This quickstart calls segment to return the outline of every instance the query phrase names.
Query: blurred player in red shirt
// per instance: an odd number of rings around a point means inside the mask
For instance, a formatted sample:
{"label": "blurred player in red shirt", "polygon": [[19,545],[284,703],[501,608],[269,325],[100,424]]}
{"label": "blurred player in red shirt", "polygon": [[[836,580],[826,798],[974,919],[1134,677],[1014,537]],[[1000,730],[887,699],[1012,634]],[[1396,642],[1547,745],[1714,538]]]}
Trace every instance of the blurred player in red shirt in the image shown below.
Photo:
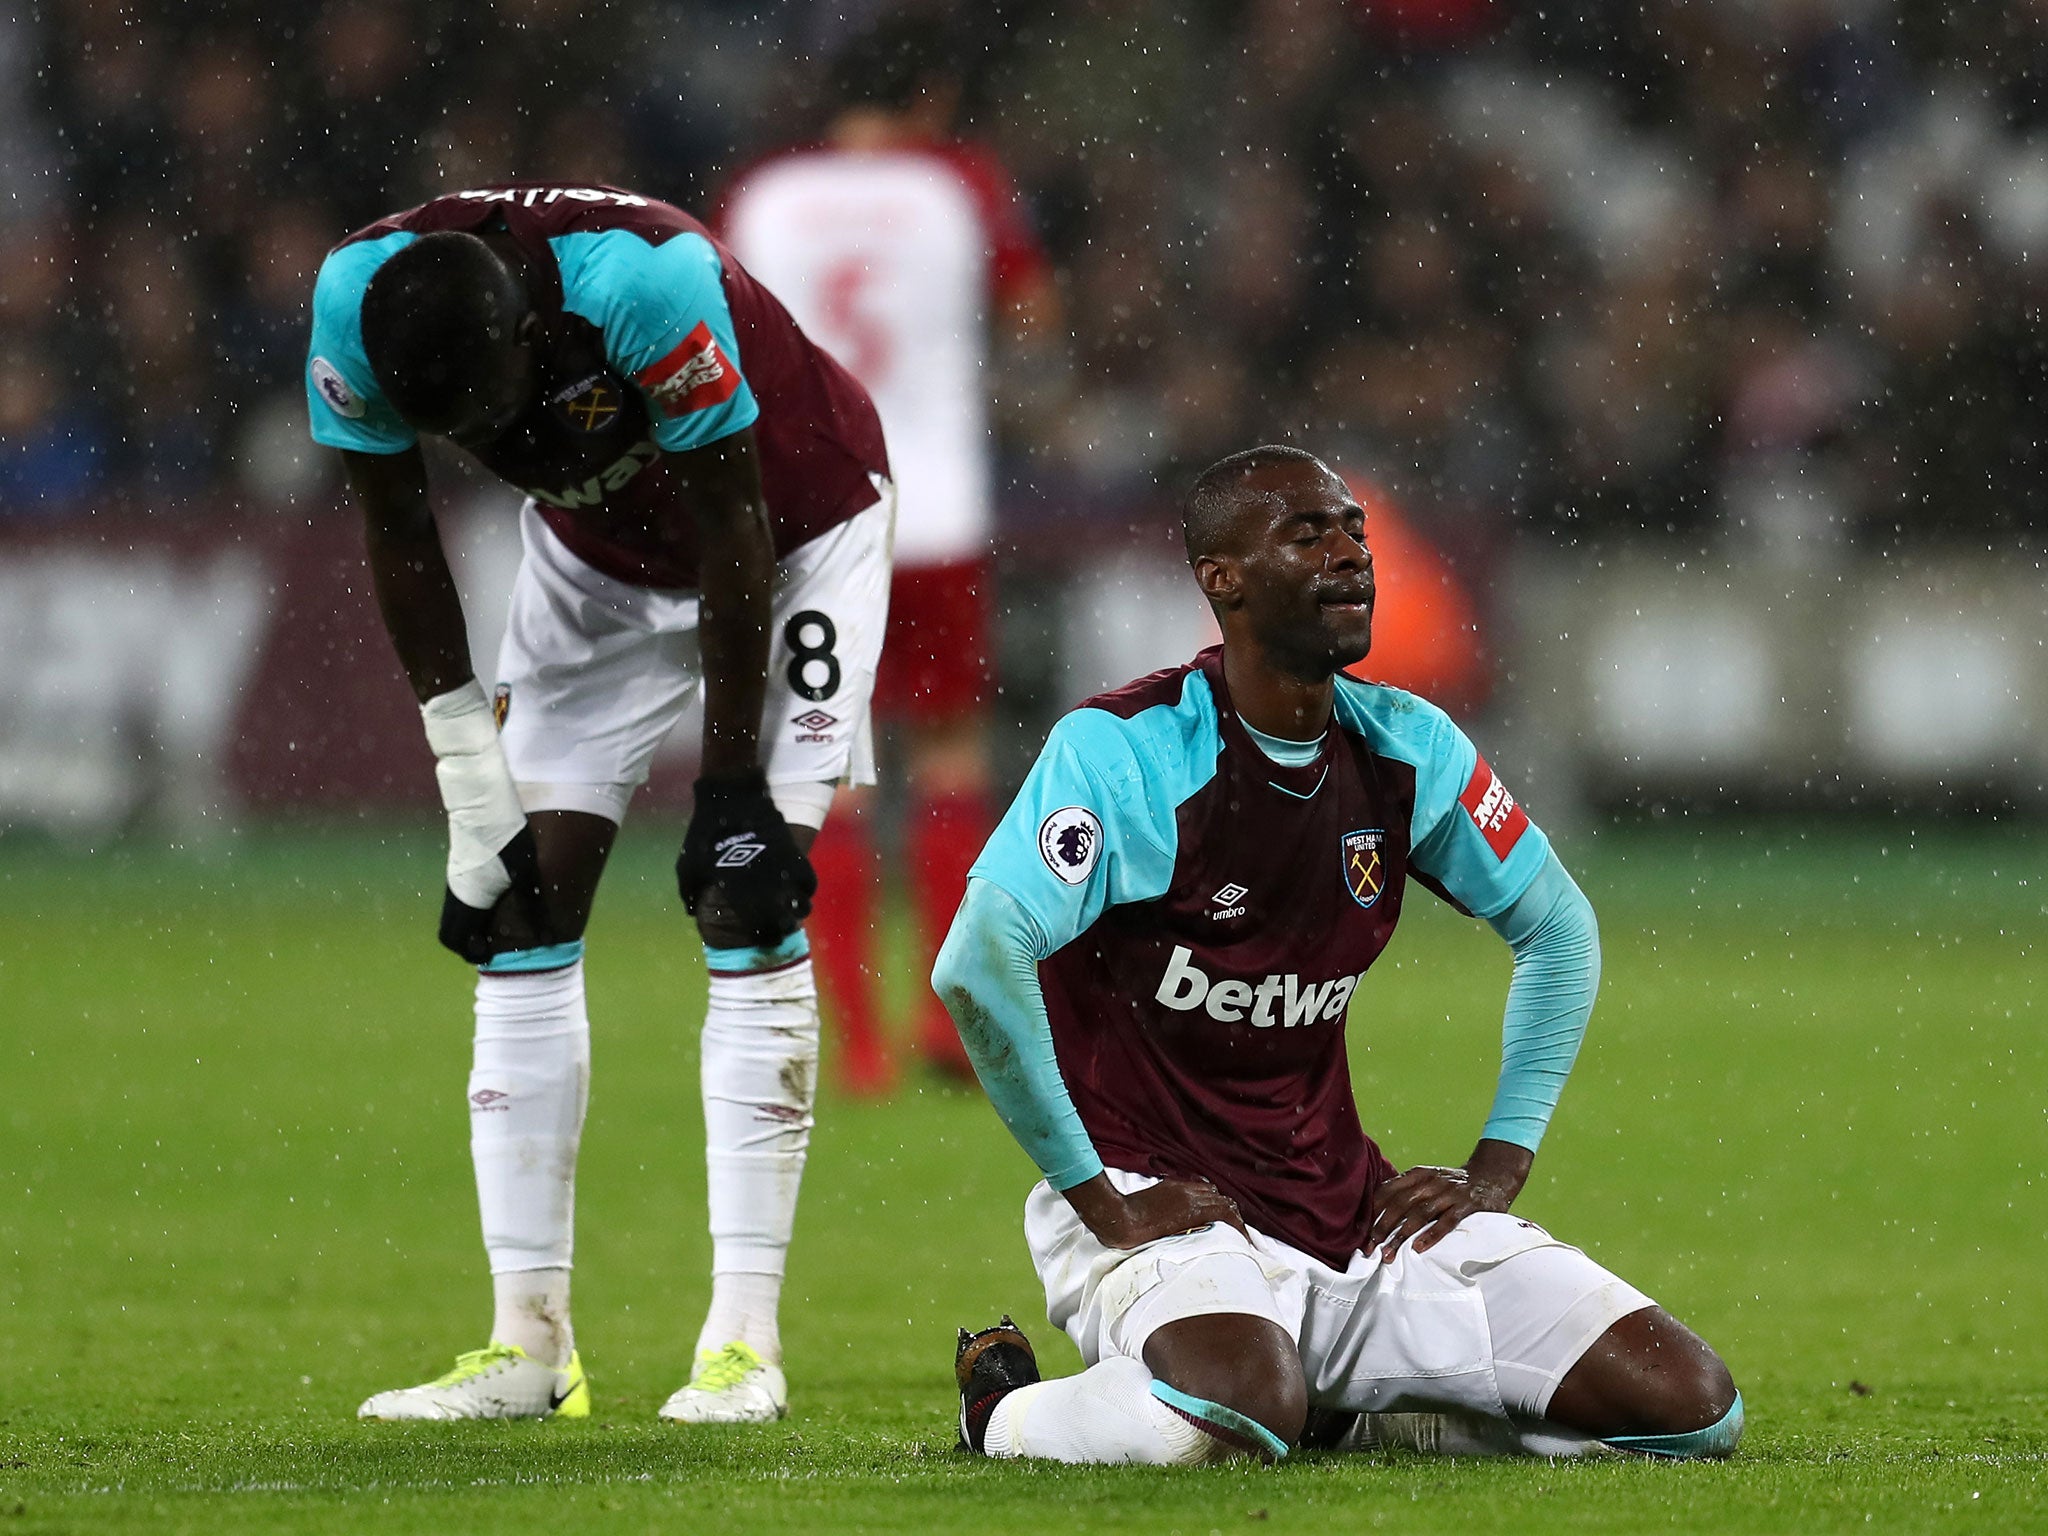
{"label": "blurred player in red shirt", "polygon": [[[783,300],[804,330],[867,387],[881,416],[900,495],[890,617],[874,701],[877,719],[899,725],[908,745],[904,854],[917,908],[924,972],[963,894],[967,869],[992,826],[987,714],[992,621],[990,539],[994,461],[986,379],[994,339],[1044,333],[1057,307],[1049,266],[1007,175],[988,151],[952,136],[963,91],[932,25],[897,18],[856,39],[833,66],[834,113],[818,143],[780,152],[741,172],[725,195],[720,232],[742,261]],[[812,916],[817,959],[842,1036],[837,1068],[843,1087],[868,1094],[885,1091],[894,1075],[876,999],[877,859],[860,801],[835,816],[810,853],[820,878],[836,893],[830,912]],[[950,1020],[928,995],[916,1033],[931,1060],[965,1075],[968,1069]]]}

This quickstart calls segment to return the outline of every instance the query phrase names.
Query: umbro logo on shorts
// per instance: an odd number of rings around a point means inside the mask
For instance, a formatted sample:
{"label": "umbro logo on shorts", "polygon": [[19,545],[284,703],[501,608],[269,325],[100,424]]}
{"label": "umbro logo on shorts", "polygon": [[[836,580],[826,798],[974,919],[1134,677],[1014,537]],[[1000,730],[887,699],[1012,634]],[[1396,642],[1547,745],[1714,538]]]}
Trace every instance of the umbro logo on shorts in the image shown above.
{"label": "umbro logo on shorts", "polygon": [[765,851],[765,844],[753,839],[750,833],[734,834],[717,845],[719,853],[714,865],[720,868],[737,868],[746,866]]}
{"label": "umbro logo on shorts", "polygon": [[831,742],[830,728],[839,723],[839,718],[821,709],[812,709],[792,718],[792,723],[798,727],[800,732],[795,738],[799,743]]}

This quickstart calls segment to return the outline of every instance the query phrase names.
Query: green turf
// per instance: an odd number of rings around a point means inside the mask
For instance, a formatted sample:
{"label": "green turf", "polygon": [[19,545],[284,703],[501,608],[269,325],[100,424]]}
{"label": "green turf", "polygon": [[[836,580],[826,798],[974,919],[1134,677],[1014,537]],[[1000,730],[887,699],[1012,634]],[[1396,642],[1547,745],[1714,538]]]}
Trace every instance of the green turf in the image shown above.
{"label": "green turf", "polygon": [[[582,1178],[577,1318],[598,1404],[588,1424],[364,1428],[349,1417],[364,1394],[442,1369],[488,1322],[465,1147],[466,973],[430,943],[439,856],[432,839],[339,831],[236,838],[202,853],[70,851],[0,839],[0,1530],[700,1531],[989,1530],[1602,1532],[2042,1529],[2048,1504],[2048,1161],[2043,926],[2048,840],[1993,827],[1972,838],[1754,828],[1607,833],[1570,851],[1604,917],[1606,999],[1523,1207],[1645,1287],[1721,1346],[1745,1389],[1751,1434],[1738,1461],[1714,1466],[1505,1464],[1349,1457],[1185,1473],[976,1464],[950,1452],[952,1328],[1041,1307],[1017,1229],[1029,1168],[978,1099],[924,1082],[886,1106],[825,1102],[793,1258],[786,1329],[795,1416],[770,1431],[667,1432],[651,1414],[681,1378],[707,1285],[693,1039],[702,976],[667,883],[668,830],[632,828],[591,935],[597,1062]],[[1489,934],[1422,899],[1352,1014],[1362,1106],[1397,1161],[1454,1160],[1469,1147],[1491,1087],[1506,954]],[[1053,1371],[1074,1355],[1038,1326]]]}

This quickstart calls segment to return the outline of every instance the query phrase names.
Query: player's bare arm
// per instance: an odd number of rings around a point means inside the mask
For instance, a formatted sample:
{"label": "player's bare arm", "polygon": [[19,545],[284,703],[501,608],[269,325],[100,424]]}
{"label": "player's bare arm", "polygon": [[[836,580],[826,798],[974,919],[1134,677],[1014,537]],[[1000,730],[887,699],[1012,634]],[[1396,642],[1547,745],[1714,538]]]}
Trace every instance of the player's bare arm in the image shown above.
{"label": "player's bare arm", "polygon": [[770,646],[771,595],[776,562],[751,427],[673,458],[690,511],[701,574],[700,642],[704,667],[706,704],[697,803],[677,865],[679,893],[710,945],[736,948],[775,942],[793,931],[808,913],[817,880],[806,859],[810,829],[800,842],[774,805],[758,757]]}
{"label": "player's bare arm", "polygon": [[448,877],[439,930],[441,943],[466,959],[479,963],[504,949],[552,941],[538,847],[497,744],[487,702],[472,673],[464,617],[433,514],[424,457],[416,446],[388,456],[340,450],[352,494],[363,512],[367,555],[384,624],[419,703],[450,822]]}
{"label": "player's bare arm", "polygon": [[467,683],[473,675],[463,612],[433,514],[424,455],[415,447],[387,455],[339,450],[350,490],[363,515],[368,561],[383,623],[420,703]]}
{"label": "player's bare arm", "polygon": [[701,771],[708,779],[743,775],[759,766],[759,741],[770,646],[771,594],[776,562],[767,507],[762,494],[754,432],[750,427],[702,447],[672,456],[673,470],[687,498],[700,566],[702,587],[700,630],[706,694]]}

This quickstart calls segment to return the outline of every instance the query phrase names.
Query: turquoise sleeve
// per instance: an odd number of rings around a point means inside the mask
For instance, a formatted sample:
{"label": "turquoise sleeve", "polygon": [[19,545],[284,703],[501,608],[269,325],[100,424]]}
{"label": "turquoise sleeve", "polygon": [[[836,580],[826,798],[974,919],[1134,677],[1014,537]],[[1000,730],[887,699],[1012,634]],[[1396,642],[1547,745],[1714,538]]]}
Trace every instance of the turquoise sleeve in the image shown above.
{"label": "turquoise sleeve", "polygon": [[963,901],[936,961],[931,983],[954,1020],[967,1053],[997,1113],[1056,1190],[1071,1188],[1103,1172],[1103,1165],[1071,1101],[1056,1061],[1050,1024],[1036,970],[1037,960],[1051,951],[1037,924],[1013,896],[983,878],[970,878]]}
{"label": "turquoise sleeve", "polygon": [[1600,951],[1593,908],[1552,852],[1521,896],[1489,922],[1513,950],[1514,967],[1503,1024],[1503,1060],[1495,1100],[1482,1135],[1537,1150],[1579,1051],[1600,982]]}
{"label": "turquoise sleeve", "polygon": [[411,233],[401,232],[344,246],[326,256],[315,283],[312,329],[305,374],[311,437],[323,446],[377,455],[392,455],[413,447],[419,438],[384,396],[369,365],[361,336],[361,304],[369,281],[385,260],[416,238]]}
{"label": "turquoise sleeve", "polygon": [[1412,865],[1465,912],[1489,920],[1506,911],[1527,890],[1549,855],[1549,842],[1469,738],[1443,710],[1412,693],[1339,676],[1334,702],[1343,727],[1365,737],[1375,752],[1412,765],[1416,776],[1410,826]]}
{"label": "turquoise sleeve", "polygon": [[[1179,769],[1180,756],[1145,751],[1144,721],[1124,722],[1099,709],[1082,708],[1058,721],[1036,763],[970,872],[1005,891],[1047,941],[1041,955],[1059,950],[1093,925],[1110,906],[1157,898],[1170,886],[1177,845],[1176,809],[1198,781],[1199,765]],[[1214,752],[1210,752],[1206,772],[1213,774]],[[1162,756],[1176,768],[1160,768]]]}
{"label": "turquoise sleeve", "polygon": [[549,241],[562,276],[565,308],[596,324],[603,333],[608,362],[634,381],[648,401],[655,440],[667,452],[688,452],[743,430],[758,420],[759,406],[744,373],[735,323],[723,286],[723,263],[717,248],[701,235],[685,231],[656,246],[630,231],[617,229],[556,236]]}
{"label": "turquoise sleeve", "polygon": [[1468,912],[1489,921],[1506,912],[1528,889],[1551,855],[1547,836],[1528,817],[1467,736],[1446,716],[1438,720],[1438,738],[1417,771],[1413,861]]}

